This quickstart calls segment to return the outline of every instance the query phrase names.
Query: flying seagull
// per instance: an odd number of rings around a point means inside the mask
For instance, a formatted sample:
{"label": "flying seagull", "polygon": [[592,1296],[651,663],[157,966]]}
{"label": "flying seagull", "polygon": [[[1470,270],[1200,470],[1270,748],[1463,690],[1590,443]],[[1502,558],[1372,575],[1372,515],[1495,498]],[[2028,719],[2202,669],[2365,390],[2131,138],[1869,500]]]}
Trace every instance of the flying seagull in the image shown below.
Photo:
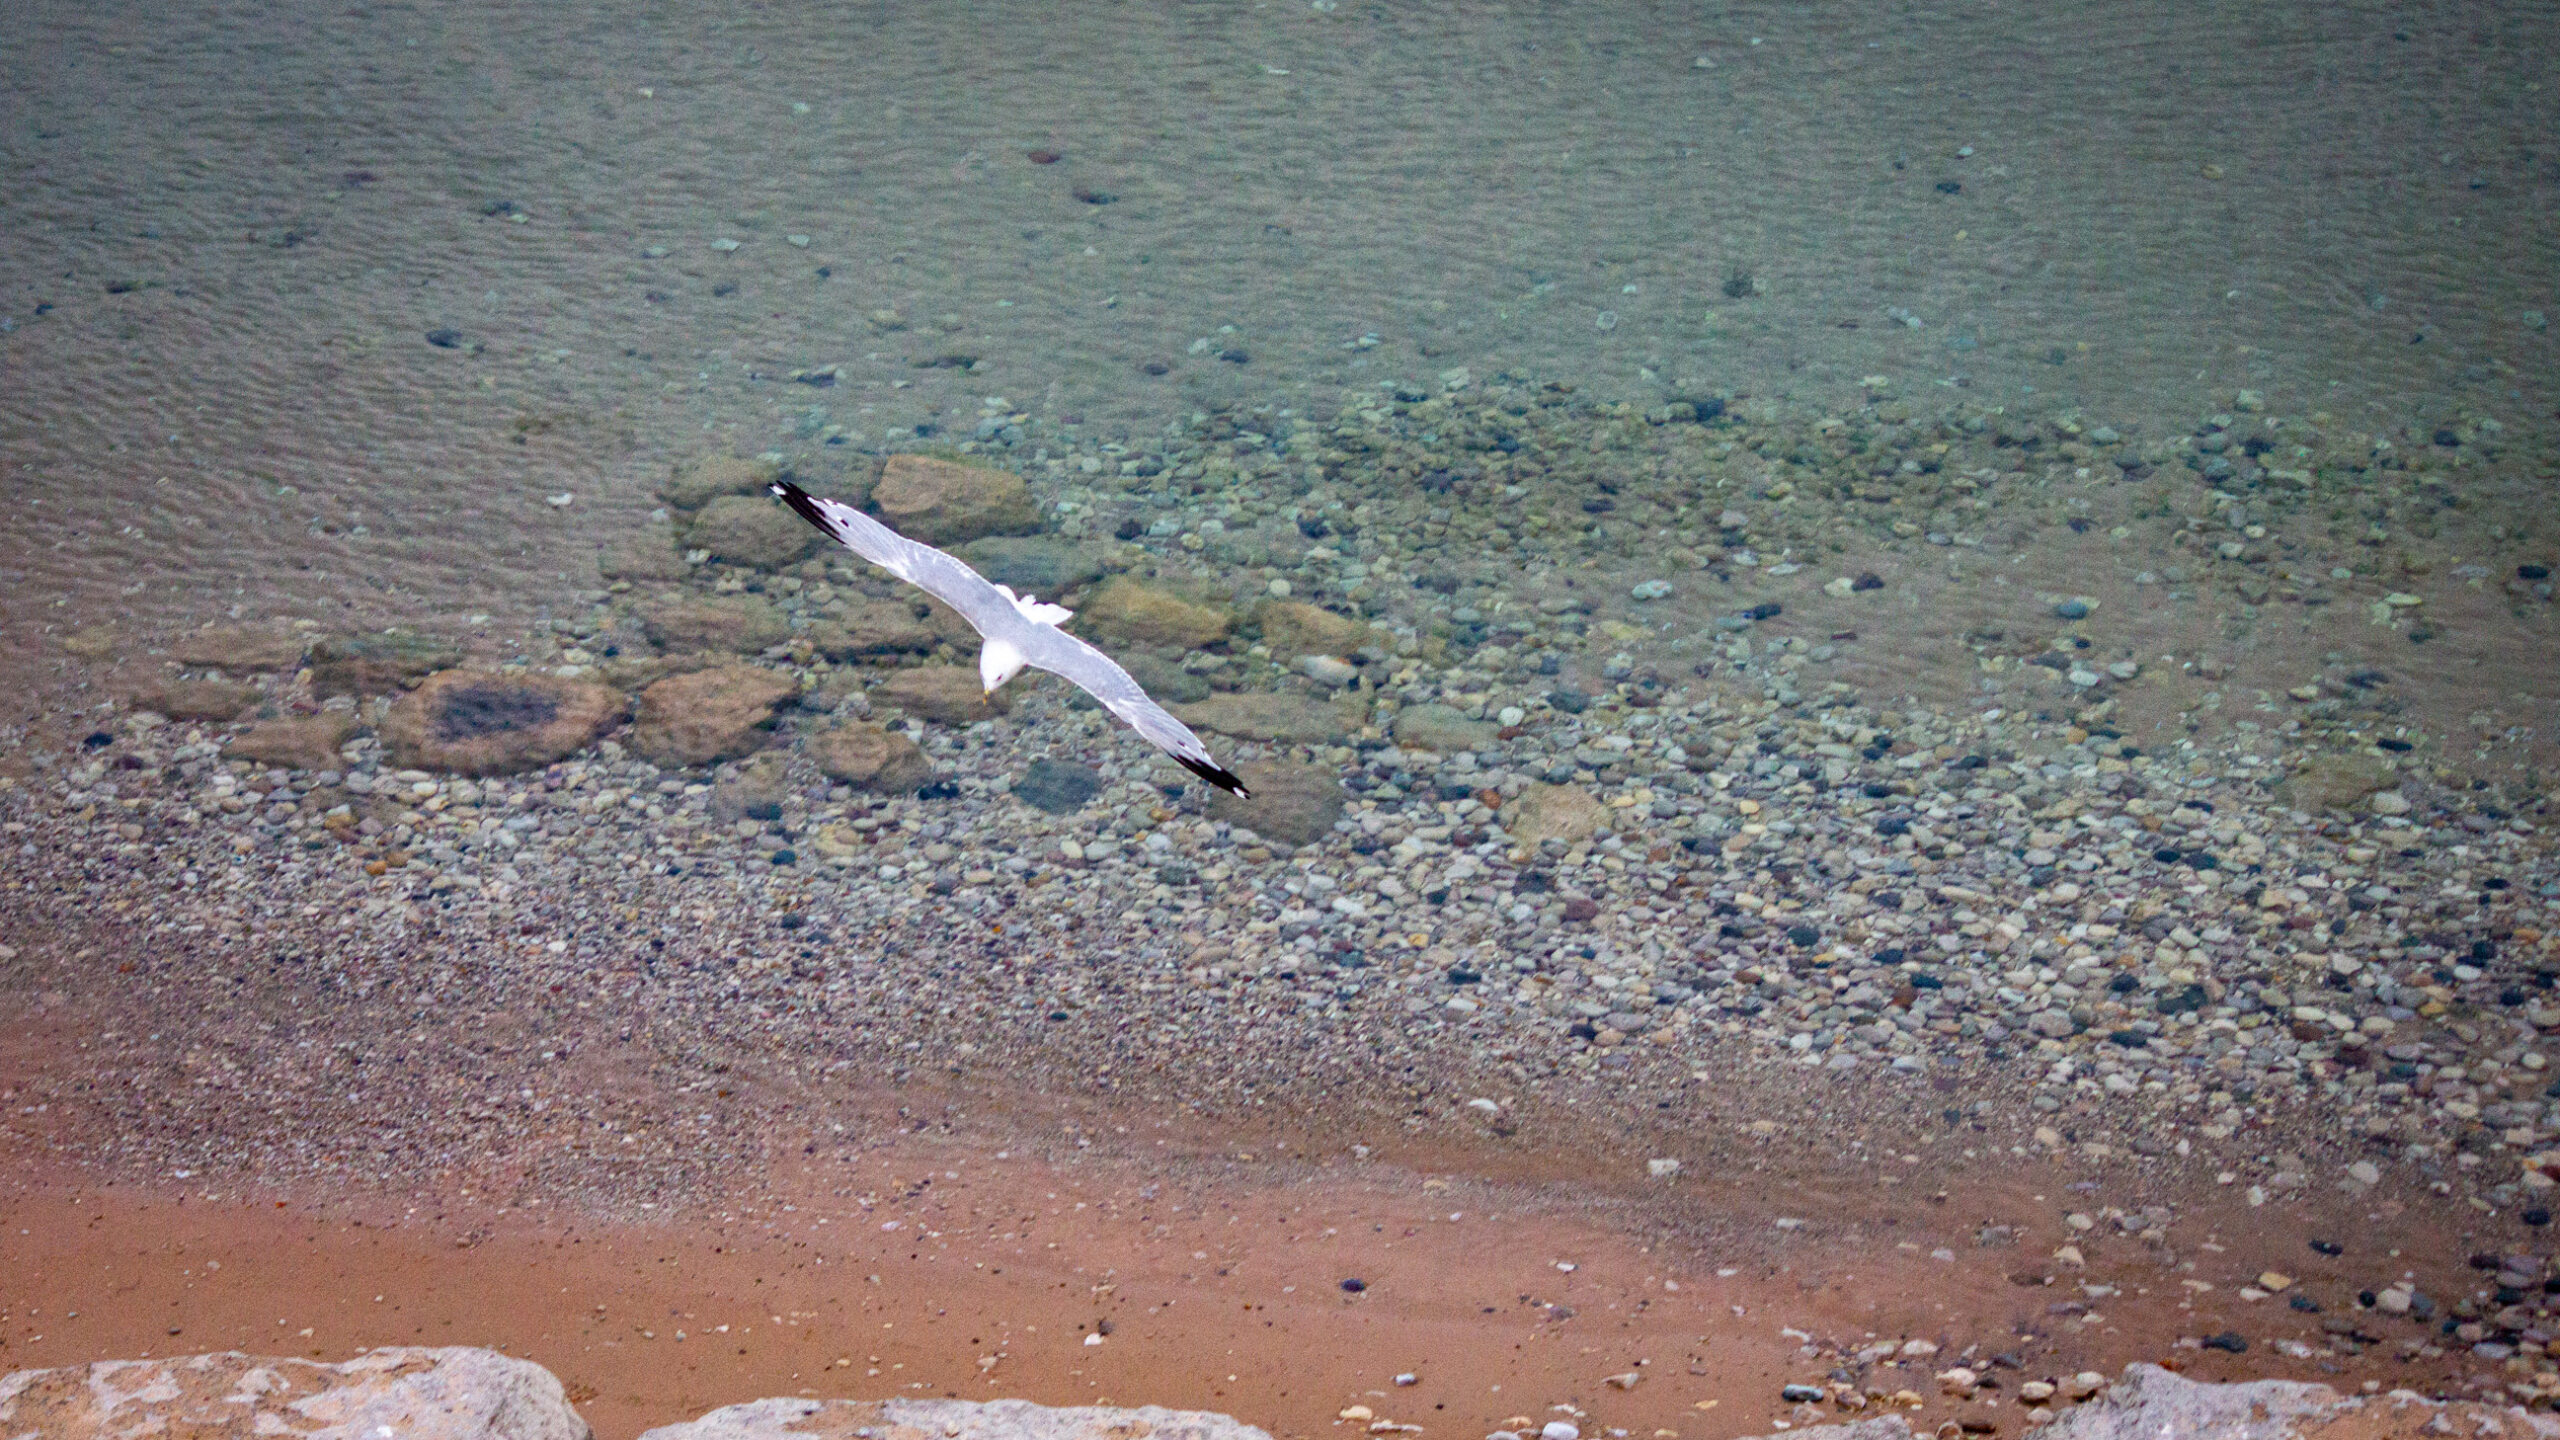
{"label": "flying seagull", "polygon": [[1078,686],[1193,774],[1240,797],[1250,794],[1237,776],[1217,763],[1195,732],[1155,703],[1124,669],[1096,648],[1058,628],[1073,612],[989,581],[957,557],[907,538],[860,511],[835,500],[813,496],[789,480],[775,480],[769,490],[810,523],[867,560],[951,606],[979,632],[983,641],[979,664],[985,691],[992,693],[1028,665],[1055,674]]}

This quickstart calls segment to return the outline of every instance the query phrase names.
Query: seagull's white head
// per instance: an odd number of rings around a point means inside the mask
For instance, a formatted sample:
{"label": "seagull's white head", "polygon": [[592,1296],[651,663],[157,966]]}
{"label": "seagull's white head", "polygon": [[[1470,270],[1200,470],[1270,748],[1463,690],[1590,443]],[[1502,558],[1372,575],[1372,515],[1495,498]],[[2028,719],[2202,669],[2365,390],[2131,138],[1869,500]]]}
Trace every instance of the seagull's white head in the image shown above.
{"label": "seagull's white head", "polygon": [[980,670],[985,691],[991,694],[1020,672],[1027,665],[1027,657],[1013,645],[1000,640],[990,639],[983,644],[980,657]]}

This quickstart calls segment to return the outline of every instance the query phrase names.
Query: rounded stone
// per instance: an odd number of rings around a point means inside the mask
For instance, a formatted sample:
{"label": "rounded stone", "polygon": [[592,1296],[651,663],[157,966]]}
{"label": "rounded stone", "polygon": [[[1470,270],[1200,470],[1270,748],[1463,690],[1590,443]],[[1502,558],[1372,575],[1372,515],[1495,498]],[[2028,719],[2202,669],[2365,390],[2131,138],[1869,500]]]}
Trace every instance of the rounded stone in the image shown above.
{"label": "rounded stone", "polygon": [[625,697],[611,687],[541,674],[452,669],[433,674],[393,706],[379,730],[391,761],[402,767],[473,776],[517,773],[549,765],[586,747],[625,714]]}
{"label": "rounded stone", "polygon": [[770,570],[793,564],[810,554],[826,538],[793,511],[761,496],[728,495],[714,498],[703,507],[688,532],[689,544],[721,561]]}
{"label": "rounded stone", "polygon": [[893,672],[869,693],[874,704],[891,706],[919,718],[943,724],[966,724],[988,719],[1010,710],[1011,700],[1002,689],[989,694],[976,667],[928,665]]}
{"label": "rounded stone", "polygon": [[872,494],[872,505],[883,522],[912,539],[941,547],[989,536],[1028,534],[1039,527],[1039,509],[1021,478],[1006,471],[916,455],[891,456]]}
{"label": "rounded stone", "polygon": [[907,736],[870,723],[846,723],[821,731],[804,742],[809,757],[830,780],[864,790],[892,794],[913,792],[931,778],[933,766],[929,756]]}
{"label": "rounded stone", "polygon": [[791,679],[756,667],[727,664],[661,680],[642,692],[630,743],[643,758],[662,766],[699,766],[748,754],[761,747],[778,705],[797,691]]}

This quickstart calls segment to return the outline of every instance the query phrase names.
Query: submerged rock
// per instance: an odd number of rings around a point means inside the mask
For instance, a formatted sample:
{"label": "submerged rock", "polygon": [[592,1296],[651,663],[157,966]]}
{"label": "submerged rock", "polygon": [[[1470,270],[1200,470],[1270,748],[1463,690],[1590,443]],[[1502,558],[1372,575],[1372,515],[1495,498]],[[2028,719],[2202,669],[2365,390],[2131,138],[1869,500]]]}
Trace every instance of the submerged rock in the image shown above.
{"label": "submerged rock", "polygon": [[1239,738],[1288,744],[1340,744],[1356,722],[1341,709],[1303,696],[1273,692],[1235,692],[1215,695],[1200,703],[1173,707],[1178,718],[1194,728]]}
{"label": "submerged rock", "polygon": [[941,639],[935,628],[917,617],[913,606],[902,600],[863,597],[849,602],[832,618],[819,621],[807,631],[814,646],[829,659],[839,661],[858,656],[930,651]]}
{"label": "submerged rock", "polygon": [[928,781],[934,768],[927,754],[907,736],[875,724],[849,723],[828,728],[810,736],[803,746],[813,762],[831,781],[878,793],[909,793]]}
{"label": "submerged rock", "polygon": [[2293,808],[2317,814],[2325,810],[2347,810],[2368,796],[2389,788],[2398,779],[2396,772],[2378,757],[2364,754],[2330,752],[2311,756],[2299,769],[2272,787],[2277,798]]}
{"label": "submerged rock", "polygon": [[408,688],[430,674],[462,664],[463,652],[457,644],[440,638],[405,632],[336,636],[321,639],[309,651],[313,692],[319,696],[392,694]]}
{"label": "submerged rock", "polygon": [[928,665],[894,672],[869,692],[874,703],[892,706],[920,718],[944,724],[969,724],[1009,711],[1012,701],[1003,689],[988,695],[976,667]]}
{"label": "submerged rock", "polygon": [[762,746],[778,706],[797,691],[791,679],[756,667],[727,664],[658,681],[642,693],[630,743],[648,761],[663,766],[699,766],[745,755]]}
{"label": "submerged rock", "polygon": [[1312,844],[1328,835],[1345,807],[1346,796],[1337,773],[1332,768],[1283,761],[1232,761],[1232,767],[1250,791],[1250,798],[1240,798],[1213,787],[1202,787],[1211,816],[1245,828],[1265,838],[1294,846]]}
{"label": "submerged rock", "polygon": [[225,721],[235,718],[260,701],[261,693],[252,686],[228,681],[201,679],[164,681],[141,689],[131,697],[131,704],[177,721]]}
{"label": "submerged rock", "polygon": [[1011,793],[1025,803],[1050,814],[1068,814],[1080,808],[1105,788],[1103,778],[1090,767],[1043,757],[1032,762],[1011,787]]}
{"label": "submerged rock", "polygon": [[660,486],[658,494],[671,507],[687,511],[700,509],[719,496],[754,494],[763,490],[779,473],[779,467],[769,461],[722,456],[701,457],[678,466],[668,481]]}
{"label": "submerged rock", "polygon": [[261,626],[214,626],[179,637],[170,647],[170,657],[184,667],[254,672],[296,669],[310,643],[307,635]]}
{"label": "submerged rock", "polygon": [[1177,650],[1198,649],[1226,637],[1234,617],[1222,607],[1193,603],[1172,593],[1120,576],[1102,586],[1077,615],[1077,627],[1106,637]]}
{"label": "submerged rock", "polygon": [[903,535],[943,548],[987,536],[1028,534],[1039,527],[1039,509],[1022,479],[1011,472],[915,455],[891,456],[872,492],[872,504],[880,519]]}
{"label": "submerged rock", "polygon": [[668,581],[681,579],[689,572],[669,532],[653,527],[648,531],[624,537],[605,546],[598,554],[598,573],[606,580]]}
{"label": "submerged rock", "polygon": [[1472,719],[1453,707],[1434,702],[1403,709],[1394,716],[1391,730],[1398,744],[1410,749],[1447,753],[1485,749],[1495,742],[1497,727],[1487,722]]}
{"label": "submerged rock", "polygon": [[330,711],[311,716],[298,716],[260,721],[230,742],[225,751],[227,756],[290,769],[315,771],[335,768],[341,763],[340,747],[354,737],[360,727],[351,715]]}
{"label": "submerged rock", "polygon": [[1253,612],[1264,642],[1276,657],[1292,658],[1311,654],[1347,656],[1376,641],[1376,634],[1363,622],[1302,601],[1270,600],[1258,605]]}
{"label": "submerged rock", "polygon": [[1607,824],[1607,808],[1585,790],[1574,786],[1533,783],[1524,787],[1519,795],[1505,804],[1501,812],[1504,829],[1517,843],[1536,844],[1552,838],[1574,843],[1590,838]]}
{"label": "submerged rock", "polygon": [[436,673],[393,706],[381,725],[380,735],[392,760],[399,766],[474,776],[519,773],[562,760],[590,744],[626,713],[625,696],[609,687],[535,673],[514,674],[458,669]]}
{"label": "submerged rock", "polygon": [[670,600],[648,608],[642,615],[644,630],[651,642],[671,651],[720,651],[737,654],[753,654],[788,637],[789,629],[780,612],[761,598],[743,597],[687,597]]}
{"label": "submerged rock", "polygon": [[690,545],[721,561],[771,570],[799,562],[827,539],[793,511],[761,495],[725,495],[714,498],[704,505],[686,534]]}
{"label": "submerged rock", "polygon": [[1091,549],[1068,540],[1043,536],[1025,537],[989,537],[972,542],[959,553],[987,579],[1048,600],[1100,578],[1106,571],[1102,557]]}

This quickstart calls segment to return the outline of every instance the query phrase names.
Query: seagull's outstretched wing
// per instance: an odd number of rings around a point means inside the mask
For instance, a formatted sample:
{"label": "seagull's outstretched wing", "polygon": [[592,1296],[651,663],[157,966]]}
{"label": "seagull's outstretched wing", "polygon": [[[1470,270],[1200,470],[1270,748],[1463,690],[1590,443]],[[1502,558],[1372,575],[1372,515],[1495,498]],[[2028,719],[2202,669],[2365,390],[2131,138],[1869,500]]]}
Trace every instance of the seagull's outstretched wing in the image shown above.
{"label": "seagull's outstretched wing", "polygon": [[1243,798],[1251,794],[1239,777],[1216,762],[1205,745],[1191,729],[1157,704],[1123,668],[1095,647],[1050,625],[1033,623],[1031,636],[1014,640],[1025,652],[1031,665],[1057,675],[1087,692],[1115,715],[1202,780]]}
{"label": "seagull's outstretched wing", "polygon": [[810,523],[875,564],[951,606],[989,641],[1000,641],[1020,652],[1027,664],[1060,676],[1093,696],[1102,705],[1201,779],[1239,796],[1250,795],[1240,778],[1217,763],[1195,732],[1154,702],[1126,671],[1098,649],[1056,627],[1068,613],[1063,608],[1018,596],[986,579],[959,558],[907,538],[843,502],[812,496],[789,480],[775,480],[770,490]]}
{"label": "seagull's outstretched wing", "polygon": [[851,506],[832,499],[813,496],[788,479],[771,482],[770,491],[817,528],[876,565],[947,603],[986,635],[993,609],[1013,610],[1009,595],[963,562],[942,551],[907,538]]}

